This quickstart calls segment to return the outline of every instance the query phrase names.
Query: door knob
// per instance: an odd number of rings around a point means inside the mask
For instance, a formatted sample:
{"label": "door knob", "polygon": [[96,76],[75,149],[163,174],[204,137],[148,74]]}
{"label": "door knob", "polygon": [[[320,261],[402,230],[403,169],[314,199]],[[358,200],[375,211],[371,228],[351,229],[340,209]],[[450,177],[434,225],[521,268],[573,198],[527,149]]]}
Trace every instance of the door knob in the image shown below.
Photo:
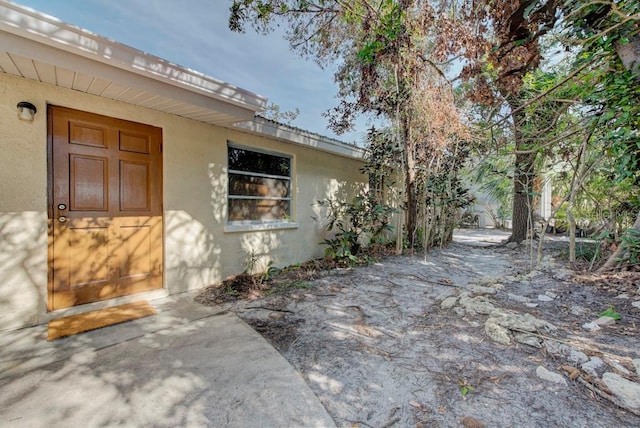
{"label": "door knob", "polygon": [[67,221],[67,217],[65,216],[61,216],[58,218],[59,222],[63,223]]}
{"label": "door knob", "polygon": [[64,210],[68,207],[64,204],[60,204],[57,206],[58,210]]}

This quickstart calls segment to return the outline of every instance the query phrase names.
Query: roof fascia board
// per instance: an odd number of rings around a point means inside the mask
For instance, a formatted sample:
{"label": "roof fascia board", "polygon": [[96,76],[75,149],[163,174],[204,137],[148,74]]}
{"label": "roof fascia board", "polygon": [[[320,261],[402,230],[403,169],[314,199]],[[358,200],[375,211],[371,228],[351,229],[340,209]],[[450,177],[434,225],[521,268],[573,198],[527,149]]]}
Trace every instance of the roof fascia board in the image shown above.
{"label": "roof fascia board", "polygon": [[263,111],[267,102],[267,98],[242,89],[192,70],[182,67],[160,58],[65,23],[55,18],[22,6],[0,0],[0,30],[49,47],[102,64],[112,69],[118,69],[195,93],[254,112]]}
{"label": "roof fascia board", "polygon": [[293,128],[259,117],[255,117],[252,121],[243,122],[233,125],[233,129],[239,129],[250,133],[269,137],[290,143],[313,148],[325,152],[345,157],[356,159],[364,159],[366,151],[361,148],[353,146],[306,131]]}

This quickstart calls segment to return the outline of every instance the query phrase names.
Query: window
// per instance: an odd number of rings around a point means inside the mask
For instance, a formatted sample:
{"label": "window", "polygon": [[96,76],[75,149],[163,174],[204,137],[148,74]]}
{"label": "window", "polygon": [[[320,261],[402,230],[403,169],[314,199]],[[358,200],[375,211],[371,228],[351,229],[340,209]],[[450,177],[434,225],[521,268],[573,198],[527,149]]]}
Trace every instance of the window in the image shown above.
{"label": "window", "polygon": [[291,157],[261,152],[228,145],[228,222],[263,222],[287,220],[291,218]]}

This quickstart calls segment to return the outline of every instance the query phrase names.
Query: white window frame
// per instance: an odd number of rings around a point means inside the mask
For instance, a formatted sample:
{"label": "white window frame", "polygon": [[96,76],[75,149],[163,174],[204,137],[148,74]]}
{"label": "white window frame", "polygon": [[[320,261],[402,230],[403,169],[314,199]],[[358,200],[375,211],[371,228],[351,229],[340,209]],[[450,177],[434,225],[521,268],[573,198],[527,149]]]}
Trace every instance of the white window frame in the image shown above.
{"label": "white window frame", "polygon": [[[293,155],[266,150],[254,147],[241,145],[227,142],[227,173],[228,181],[231,174],[283,180],[288,181],[288,197],[251,196],[229,195],[229,186],[227,186],[227,222],[225,228],[225,232],[239,232],[298,228],[298,223],[293,221],[294,207],[293,189],[294,177],[294,159]],[[228,215],[229,203],[231,199],[238,200],[277,200],[288,201],[289,205],[289,215],[290,219],[240,220],[228,220]],[[229,157],[228,152],[229,148],[244,150],[252,152],[270,155],[289,159],[289,176],[276,175],[236,170],[229,168]]]}

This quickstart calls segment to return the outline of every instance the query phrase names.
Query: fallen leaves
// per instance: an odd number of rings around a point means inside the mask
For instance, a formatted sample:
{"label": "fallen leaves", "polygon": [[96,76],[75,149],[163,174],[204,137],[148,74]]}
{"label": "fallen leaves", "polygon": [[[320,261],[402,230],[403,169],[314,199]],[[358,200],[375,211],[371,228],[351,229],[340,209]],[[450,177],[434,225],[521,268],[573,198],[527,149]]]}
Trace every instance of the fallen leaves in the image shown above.
{"label": "fallen leaves", "polygon": [[424,411],[424,409],[423,405],[415,401],[411,400],[408,404],[413,407],[421,411]]}
{"label": "fallen leaves", "polygon": [[355,324],[354,327],[357,333],[361,334],[361,335],[373,338],[376,338],[382,335],[383,333],[376,329],[368,325],[365,325],[363,320],[362,323]]}
{"label": "fallen leaves", "polygon": [[474,418],[469,416],[464,416],[460,421],[465,428],[482,428],[486,426],[486,424]]}
{"label": "fallen leaves", "polygon": [[568,365],[564,365],[560,367],[563,371],[567,372],[567,377],[568,375],[569,379],[574,380],[580,375],[580,371],[578,368]]}
{"label": "fallen leaves", "polygon": [[638,290],[638,286],[640,283],[640,272],[613,272],[611,273],[607,273],[597,274],[593,273],[577,275],[573,280],[575,282],[584,285],[596,286],[601,291],[613,294],[627,293],[631,296],[640,294]]}

